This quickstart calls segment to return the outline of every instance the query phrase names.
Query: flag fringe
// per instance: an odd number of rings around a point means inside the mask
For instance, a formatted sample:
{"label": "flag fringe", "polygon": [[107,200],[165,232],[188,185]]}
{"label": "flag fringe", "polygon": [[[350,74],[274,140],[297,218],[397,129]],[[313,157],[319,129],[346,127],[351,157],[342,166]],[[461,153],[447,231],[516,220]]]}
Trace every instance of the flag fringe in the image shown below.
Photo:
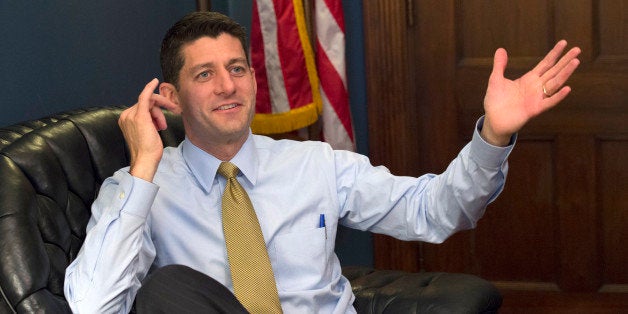
{"label": "flag fringe", "polygon": [[[273,134],[289,132],[303,128],[313,124],[319,119],[323,109],[323,105],[317,68],[314,51],[308,33],[303,4],[302,0],[292,0],[292,6],[291,8],[294,12],[295,22],[304,59],[307,76],[311,93],[311,102],[305,105],[296,108],[291,106],[291,110],[284,112],[262,113],[256,112],[251,125],[252,132],[256,134]],[[285,82],[286,86],[291,82]]]}
{"label": "flag fringe", "polygon": [[252,132],[256,134],[273,134],[284,133],[303,128],[313,124],[317,121],[321,112],[321,105],[316,103],[310,103],[310,104],[282,113],[264,114],[256,113],[251,125]]}

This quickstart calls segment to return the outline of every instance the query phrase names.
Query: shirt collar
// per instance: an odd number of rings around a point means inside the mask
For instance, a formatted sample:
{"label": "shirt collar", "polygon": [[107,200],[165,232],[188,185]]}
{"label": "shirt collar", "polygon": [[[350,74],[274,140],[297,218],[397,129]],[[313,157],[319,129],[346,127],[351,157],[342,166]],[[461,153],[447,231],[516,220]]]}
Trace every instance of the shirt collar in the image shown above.
{"label": "shirt collar", "polygon": [[[217,170],[221,161],[212,155],[207,153],[195,145],[187,138],[182,142],[182,151],[183,159],[202,188],[208,194],[217,175]],[[253,135],[249,129],[249,134],[246,141],[238,152],[230,161],[237,166],[240,170],[239,176],[243,176],[250,184],[255,185],[258,171],[258,158]]]}

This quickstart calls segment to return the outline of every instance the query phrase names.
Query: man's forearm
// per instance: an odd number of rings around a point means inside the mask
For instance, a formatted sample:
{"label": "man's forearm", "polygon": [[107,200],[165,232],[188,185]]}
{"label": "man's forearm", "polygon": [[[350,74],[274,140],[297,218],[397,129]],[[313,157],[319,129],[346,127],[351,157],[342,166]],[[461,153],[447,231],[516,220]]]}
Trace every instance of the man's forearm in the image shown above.
{"label": "man's forearm", "polygon": [[128,312],[136,292],[140,285],[139,279],[144,277],[154,258],[155,254],[146,222],[147,212],[150,208],[139,208],[153,202],[156,190],[148,183],[139,181],[126,173],[117,173],[103,184],[98,198],[92,206],[93,215],[88,226],[88,233],[79,255],[67,269],[64,289],[66,298],[74,312]]}

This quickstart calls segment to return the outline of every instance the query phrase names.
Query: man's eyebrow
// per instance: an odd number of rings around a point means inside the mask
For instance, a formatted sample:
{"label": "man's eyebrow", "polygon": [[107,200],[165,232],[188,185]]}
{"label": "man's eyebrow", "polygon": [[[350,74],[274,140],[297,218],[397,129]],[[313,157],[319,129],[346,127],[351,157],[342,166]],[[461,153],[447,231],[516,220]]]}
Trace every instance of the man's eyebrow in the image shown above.
{"label": "man's eyebrow", "polygon": [[215,66],[213,62],[206,62],[208,63],[204,63],[196,65],[190,68],[190,72],[192,72],[192,73],[202,69],[209,69],[214,67]]}
{"label": "man's eyebrow", "polygon": [[[213,62],[207,62],[205,63],[199,64],[194,66],[190,68],[190,72],[196,72],[203,69],[210,69],[215,67],[215,63]],[[247,64],[247,62],[246,58],[242,57],[243,58],[235,58],[231,59],[227,62],[227,66],[239,63]]]}
{"label": "man's eyebrow", "polygon": [[247,59],[243,57],[239,58],[234,58],[229,60],[228,65],[231,65],[237,63],[245,63],[245,64],[247,63]]}

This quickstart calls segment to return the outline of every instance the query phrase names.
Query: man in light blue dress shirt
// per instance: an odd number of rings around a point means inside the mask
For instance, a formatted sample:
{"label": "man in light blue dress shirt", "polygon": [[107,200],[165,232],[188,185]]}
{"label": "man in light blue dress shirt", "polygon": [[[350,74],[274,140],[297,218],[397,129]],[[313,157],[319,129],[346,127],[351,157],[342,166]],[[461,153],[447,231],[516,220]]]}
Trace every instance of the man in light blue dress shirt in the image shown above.
{"label": "man in light blue dress shirt", "polygon": [[[229,161],[241,169],[237,179],[249,195],[261,225],[284,313],[354,313],[352,292],[348,280],[342,276],[340,264],[334,252],[334,242],[338,225],[390,235],[400,239],[440,243],[455,232],[474,227],[488,205],[502,190],[507,171],[507,157],[513,146],[516,132],[530,119],[559,103],[571,90],[563,85],[578,65],[579,47],[562,54],[568,43],[561,40],[533,70],[513,82],[503,77],[508,57],[505,50],[497,49],[484,103],[485,116],[479,119],[470,142],[440,175],[427,174],[418,178],[394,176],[383,167],[372,166],[366,157],[352,152],[332,150],[329,145],[319,142],[278,141],[251,133],[250,126],[255,110],[256,81],[249,60],[244,29],[228,18],[217,13],[197,12],[186,16],[169,30],[162,44],[161,59],[164,82],[152,80],[141,93],[136,104],[122,113],[119,122],[131,154],[131,166],[120,170],[104,182],[93,206],[86,239],[80,253],[66,271],[65,294],[73,311],[89,313],[128,313],[144,283],[166,265],[183,265],[181,279],[187,271],[217,284],[217,295],[226,295],[228,306],[238,307],[237,301],[230,293],[232,285],[221,220],[221,198],[226,182],[216,171],[221,161]],[[186,139],[176,148],[164,148],[157,131],[167,128],[161,107],[182,115]],[[169,300],[148,300],[157,304],[162,301],[185,309],[189,302],[178,296]],[[215,288],[197,288],[205,292]]]}

